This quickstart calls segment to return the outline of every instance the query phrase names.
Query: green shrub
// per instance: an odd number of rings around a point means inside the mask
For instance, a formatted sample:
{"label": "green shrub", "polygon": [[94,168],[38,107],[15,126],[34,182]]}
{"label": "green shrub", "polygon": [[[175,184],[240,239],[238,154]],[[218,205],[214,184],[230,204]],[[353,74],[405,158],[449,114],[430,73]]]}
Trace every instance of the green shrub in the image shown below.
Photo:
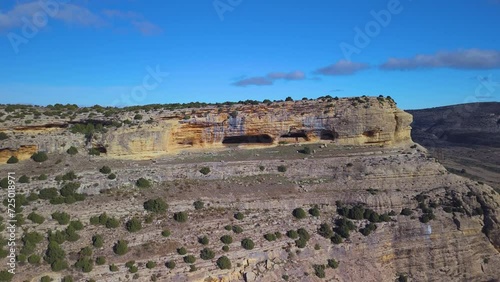
{"label": "green shrub", "polygon": [[240,226],[236,225],[235,225],[233,226],[232,227],[232,231],[237,234],[242,233],[243,231],[243,230]]}
{"label": "green shrub", "polygon": [[164,200],[160,198],[155,198],[157,199],[151,199],[145,202],[144,202],[143,206],[145,210],[156,213],[162,213],[166,211],[168,207],[168,206],[164,201]]}
{"label": "green shrub", "polygon": [[130,220],[126,223],[126,229],[130,232],[136,232],[140,230],[141,230],[142,226],[140,219],[134,218]]}
{"label": "green shrub", "polygon": [[92,254],[92,249],[88,246],[83,248],[82,248],[79,253],[80,256],[91,256]]}
{"label": "green shrub", "polygon": [[92,237],[92,245],[96,248],[100,248],[102,247],[104,243],[104,239],[103,239],[102,235],[97,234]]}
{"label": "green shrub", "polygon": [[83,229],[84,227],[83,223],[81,221],[77,220],[73,221],[71,221],[69,225],[70,226],[76,230],[78,231]]}
{"label": "green shrub", "polygon": [[59,191],[61,195],[61,196],[65,197],[72,196],[75,194],[77,189],[79,188],[81,184],[78,182],[69,182],[65,184],[64,184],[60,190]]}
{"label": "green shrub", "polygon": [[144,178],[139,178],[136,182],[136,186],[140,188],[150,188],[151,186],[151,185],[150,181]]}
{"label": "green shrub", "polygon": [[31,212],[28,216],[27,218],[33,222],[34,223],[38,224],[42,224],[44,221],[45,220],[44,217],[34,212]]}
{"label": "green shrub", "polygon": [[48,176],[45,174],[40,174],[42,175],[38,176],[38,180],[43,181],[48,179]]}
{"label": "green shrub", "polygon": [[325,238],[331,238],[334,234],[333,230],[330,225],[326,224],[328,223],[325,223],[321,224],[319,229],[318,230],[318,234]]}
{"label": "green shrub", "polygon": [[279,167],[277,168],[279,172],[283,172],[283,173],[287,171],[287,167],[283,165],[279,165],[281,166],[277,166]]}
{"label": "green shrub", "polygon": [[39,199],[39,195],[37,193],[33,192],[32,193],[31,192],[27,198],[25,199],[31,202],[34,201],[35,201]]}
{"label": "green shrub", "polygon": [[260,165],[259,168],[260,171],[264,171],[265,169],[266,168],[262,165]]}
{"label": "green shrub", "polygon": [[124,240],[120,240],[114,245],[113,250],[117,255],[123,255],[127,253],[128,251],[128,243]]}
{"label": "green shrub", "polygon": [[275,241],[276,239],[276,235],[273,233],[268,233],[264,235],[264,238],[268,241]]}
{"label": "green shrub", "polygon": [[318,217],[320,216],[320,212],[318,208],[316,207],[314,207],[308,210],[308,211],[311,216]]}
{"label": "green shrub", "polygon": [[40,282],[50,282],[54,280],[49,276],[46,275],[46,276],[41,277]]}
{"label": "green shrub", "polygon": [[45,255],[44,259],[47,263],[52,264],[55,262],[64,260],[65,256],[65,252],[64,251],[60,246],[59,244],[53,241],[49,241],[48,247],[45,253]]}
{"label": "green shrub", "polygon": [[183,212],[176,212],[178,213],[174,213],[174,217],[173,217],[175,221],[180,222],[182,223],[187,221],[188,217],[187,213]]}
{"label": "green shrub", "polygon": [[254,242],[249,238],[245,238],[241,241],[241,245],[244,249],[248,250],[252,250],[254,247]]}
{"label": "green shrub", "polygon": [[163,237],[169,237],[171,235],[171,231],[167,229],[166,229],[162,231],[161,234]]}
{"label": "green shrub", "polygon": [[42,199],[48,200],[56,198],[59,194],[57,189],[55,188],[44,188],[46,189],[41,189],[39,193],[39,198]]}
{"label": "green shrub", "polygon": [[9,181],[7,177],[3,178],[0,181],[0,187],[6,189],[7,189],[9,185]]}
{"label": "green shrub", "polygon": [[305,146],[301,151],[300,149],[300,153],[305,154],[311,154],[312,152],[311,148],[307,146]]}
{"label": "green shrub", "polygon": [[65,225],[69,223],[70,221],[70,215],[64,212],[61,212],[57,211],[51,214],[52,218],[57,221],[60,225]]}
{"label": "green shrub", "polygon": [[[74,171],[70,171],[68,172],[62,176],[62,180],[67,181],[71,181],[77,179],[77,176]],[[73,185],[75,185],[74,183]]]}
{"label": "green shrub", "polygon": [[117,219],[113,217],[114,218],[107,218],[107,220],[105,224],[106,228],[115,228],[119,227],[120,223],[121,222]]}
{"label": "green shrub", "polygon": [[289,238],[293,239],[297,239],[299,236],[297,232],[298,231],[293,230],[289,230],[289,232],[288,230],[286,234]]}
{"label": "green shrub", "polygon": [[95,148],[92,148],[88,150],[88,155],[95,156],[100,156],[100,152],[99,150]]}
{"label": "green shrub", "polygon": [[411,209],[407,208],[403,208],[401,212],[401,215],[408,216],[409,216],[413,213]]}
{"label": "green shrub", "polygon": [[307,241],[305,239],[301,238],[300,238],[296,240],[295,243],[296,247],[301,248],[305,248],[306,244],[307,246]]}
{"label": "green shrub", "polygon": [[169,261],[165,263],[167,264],[165,264],[167,268],[172,269],[174,269],[176,265],[176,263],[172,260]]}
{"label": "green shrub", "polygon": [[102,256],[100,256],[96,258],[96,264],[99,265],[104,265],[106,262],[106,258]]}
{"label": "green shrub", "polygon": [[143,118],[143,116],[139,114],[137,114],[134,116],[134,120],[142,120]]}
{"label": "green shrub", "polygon": [[78,154],[78,149],[76,147],[72,146],[66,151],[69,155],[74,155]]}
{"label": "green shrub", "polygon": [[193,255],[186,255],[188,256],[184,256],[183,259],[185,263],[187,263],[191,264],[195,263],[196,259]]}
{"label": "green shrub", "polygon": [[224,228],[225,230],[230,231],[232,230],[232,226],[230,225],[226,225]]}
{"label": "green shrub", "polygon": [[14,164],[19,162],[19,159],[17,157],[13,156],[12,156],[7,160],[7,164]]}
{"label": "green shrub", "polygon": [[198,242],[203,245],[208,245],[209,241],[208,237],[207,236],[203,236],[203,237],[198,238]]}
{"label": "green shrub", "polygon": [[30,181],[29,177],[25,175],[22,175],[18,180],[19,183],[29,183]]}
{"label": "green shrub", "polygon": [[156,262],[152,261],[148,261],[146,264],[146,268],[151,269],[155,268],[156,266]]}
{"label": "green shrub", "polygon": [[203,167],[198,171],[201,173],[204,175],[205,175],[209,174],[211,170],[210,169],[209,167]]}
{"label": "green shrub", "polygon": [[200,251],[200,258],[202,258],[204,260],[209,260],[213,258],[214,258],[215,254],[212,250],[208,248],[205,248]]}
{"label": "green shrub", "polygon": [[229,246],[225,245],[222,247],[222,249],[223,251],[228,252],[229,250]]}
{"label": "green shrub", "polygon": [[10,137],[4,132],[0,132],[0,141],[8,139]]}
{"label": "green shrub", "polygon": [[28,257],[28,262],[31,264],[39,264],[41,260],[41,257],[39,255],[33,254]]}
{"label": "green shrub", "polygon": [[116,174],[112,173],[111,173],[106,177],[111,180],[117,179],[116,178]]}
{"label": "green shrub", "polygon": [[200,200],[198,200],[194,202],[193,205],[196,210],[200,210],[204,208],[204,203]]}
{"label": "green shrub", "polygon": [[177,249],[177,253],[180,255],[185,255],[187,253],[187,249],[186,251],[185,247],[182,247]]}
{"label": "green shrub", "polygon": [[68,268],[68,265],[66,261],[64,260],[57,260],[51,264],[51,267],[52,271],[60,271],[64,269]]}
{"label": "green shrub", "polygon": [[332,243],[335,244],[339,244],[343,242],[343,240],[341,236],[337,234],[334,234],[331,238]]}
{"label": "green shrub", "polygon": [[115,272],[119,270],[117,266],[114,264],[113,264],[109,266],[109,270],[113,272]]}
{"label": "green shrub", "polygon": [[223,235],[220,239],[222,243],[227,244],[231,244],[233,241],[232,237],[229,235]]}
{"label": "green shrub", "polygon": [[63,276],[62,282],[72,282],[74,281],[72,276],[68,275],[64,277]]}
{"label": "green shrub", "polygon": [[218,267],[222,270],[227,269],[231,269],[231,263],[228,257],[224,256],[223,256],[219,258],[218,259],[216,263]]}
{"label": "green shrub", "polygon": [[301,208],[297,208],[293,210],[292,213],[293,216],[298,219],[302,219],[306,217],[307,215],[305,211]]}
{"label": "green shrub", "polygon": [[313,268],[315,272],[315,275],[320,278],[325,278],[325,267],[326,269],[325,265],[313,265]]}
{"label": "green shrub", "polygon": [[36,152],[38,153],[34,153],[31,157],[31,159],[32,159],[36,162],[43,162],[48,160],[48,157],[46,153],[44,152]]}
{"label": "green shrub", "polygon": [[94,262],[93,261],[91,258],[87,257],[81,257],[74,265],[75,267],[83,272],[87,273],[92,271]]}
{"label": "green shrub", "polygon": [[234,214],[234,218],[238,220],[242,220],[244,217],[244,216],[241,212],[237,212],[239,213]]}
{"label": "green shrub", "polygon": [[334,259],[328,259],[328,266],[333,269],[339,268],[338,267],[338,262]]}
{"label": "green shrub", "polygon": [[104,174],[108,174],[111,173],[111,170],[109,166],[104,166],[100,168],[99,171],[100,172]]}

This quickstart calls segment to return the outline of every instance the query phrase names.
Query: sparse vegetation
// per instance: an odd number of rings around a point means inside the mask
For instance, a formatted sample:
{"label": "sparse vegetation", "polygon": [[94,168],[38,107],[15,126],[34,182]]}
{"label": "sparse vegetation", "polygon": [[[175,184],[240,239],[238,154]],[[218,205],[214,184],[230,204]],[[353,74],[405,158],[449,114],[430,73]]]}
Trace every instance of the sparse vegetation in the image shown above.
{"label": "sparse vegetation", "polygon": [[198,171],[201,173],[204,175],[205,175],[209,174],[211,170],[210,169],[209,167],[203,167]]}
{"label": "sparse vegetation", "polygon": [[231,263],[228,257],[224,256],[223,256],[219,258],[218,259],[216,263],[218,267],[222,270],[227,269],[231,269]]}
{"label": "sparse vegetation", "polygon": [[151,182],[148,180],[144,178],[139,178],[136,182],[136,186],[139,188],[150,188],[151,186]]}
{"label": "sparse vegetation", "polygon": [[178,213],[174,213],[174,220],[178,222],[183,223],[187,221],[188,217],[187,213],[185,212],[176,212]]}

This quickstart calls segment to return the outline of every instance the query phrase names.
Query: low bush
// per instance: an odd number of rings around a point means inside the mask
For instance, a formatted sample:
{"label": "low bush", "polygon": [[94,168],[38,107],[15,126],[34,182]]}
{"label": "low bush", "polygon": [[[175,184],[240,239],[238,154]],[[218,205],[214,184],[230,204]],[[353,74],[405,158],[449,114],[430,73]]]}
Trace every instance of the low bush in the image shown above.
{"label": "low bush", "polygon": [[194,202],[193,205],[196,210],[200,210],[204,208],[204,203],[200,200],[198,200]]}
{"label": "low bush", "polygon": [[104,174],[108,174],[111,173],[111,168],[108,166],[104,166],[100,168],[99,171],[100,172]]}
{"label": "low bush", "polygon": [[136,186],[140,188],[150,188],[151,186],[151,185],[150,181],[144,178],[139,178],[136,182]]}
{"label": "low bush", "polygon": [[171,235],[171,231],[167,229],[166,229],[162,231],[161,234],[163,237],[169,237]]}
{"label": "low bush", "polygon": [[276,235],[273,233],[268,233],[264,235],[264,238],[268,241],[275,241],[276,239]]}
{"label": "low bush", "polygon": [[176,265],[176,263],[172,260],[168,261],[167,260],[166,264],[165,264],[168,269],[174,269]]}
{"label": "low bush", "polygon": [[219,257],[216,263],[218,267],[222,270],[227,269],[231,269],[231,263],[229,258],[225,256]]}
{"label": "low bush", "polygon": [[211,170],[210,169],[209,167],[203,167],[198,171],[201,173],[204,175],[205,175],[209,174]]}
{"label": "low bush", "polygon": [[234,214],[234,218],[238,220],[242,220],[244,217],[244,215],[240,212],[236,212],[238,213]]}
{"label": "low bush", "polygon": [[42,224],[44,222],[45,218],[42,216],[34,212],[31,212],[28,216],[27,218],[33,222],[34,223],[38,224]]}
{"label": "low bush", "polygon": [[186,222],[188,220],[188,216],[186,212],[177,212],[176,214],[175,212],[173,217],[175,221],[182,223]]}
{"label": "low bush", "polygon": [[338,267],[338,262],[334,259],[328,259],[328,261],[327,262],[329,267],[333,269],[339,268]]}
{"label": "low bush", "polygon": [[126,227],[127,231],[132,232],[136,232],[140,230],[141,230],[142,226],[141,222],[139,219],[135,218],[132,219],[126,222]]}
{"label": "low bush", "polygon": [[252,250],[254,247],[254,242],[249,238],[245,238],[241,241],[241,245],[244,249],[248,250]]}
{"label": "low bush", "polygon": [[144,202],[143,206],[145,210],[156,213],[162,213],[166,211],[168,207],[168,206],[163,199],[159,198],[155,198],[157,199],[151,199],[145,202]]}
{"label": "low bush", "polygon": [[298,219],[302,219],[306,217],[307,215],[305,211],[301,208],[297,208],[293,210],[292,213],[293,216]]}
{"label": "low bush", "polygon": [[227,244],[231,244],[233,241],[232,237],[229,235],[223,235],[220,239],[222,243]]}
{"label": "low bush", "polygon": [[325,278],[325,267],[326,269],[325,265],[313,265],[313,268],[315,272],[315,275],[320,278]]}
{"label": "low bush", "polygon": [[128,244],[127,242],[123,240],[119,240],[113,247],[113,251],[118,255],[123,255],[127,253],[128,251]]}
{"label": "low bush", "polygon": [[208,245],[209,241],[208,237],[206,236],[202,236],[204,237],[199,237],[198,240],[199,243],[203,245]]}
{"label": "low bush", "polygon": [[177,253],[180,255],[185,255],[187,253],[187,249],[186,251],[185,247],[182,247],[177,249]]}
{"label": "low bush", "polygon": [[43,162],[48,160],[48,157],[46,153],[44,152],[38,152],[34,153],[31,157],[31,159],[35,161],[36,162]]}
{"label": "low bush", "polygon": [[14,164],[19,162],[19,159],[17,157],[13,156],[11,156],[7,161],[6,163],[9,164]]}
{"label": "low bush", "polygon": [[193,255],[186,255],[188,256],[184,256],[183,259],[185,263],[187,263],[191,264],[195,263],[196,259]]}

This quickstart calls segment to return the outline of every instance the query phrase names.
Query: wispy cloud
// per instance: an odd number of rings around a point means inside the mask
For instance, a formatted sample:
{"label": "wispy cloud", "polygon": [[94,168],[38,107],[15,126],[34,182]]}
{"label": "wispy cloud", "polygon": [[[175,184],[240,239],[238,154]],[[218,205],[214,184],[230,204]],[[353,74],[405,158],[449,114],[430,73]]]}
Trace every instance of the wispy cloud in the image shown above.
{"label": "wispy cloud", "polygon": [[341,60],[331,65],[321,68],[315,71],[316,74],[326,75],[333,76],[350,75],[355,74],[355,73],[369,68],[369,64],[359,63],[345,60]]}
{"label": "wispy cloud", "polygon": [[286,80],[290,81],[299,80],[304,80],[306,77],[304,73],[300,71],[294,71],[289,73],[281,72],[276,72],[270,73],[265,76],[259,77],[252,77],[238,80],[232,84],[236,86],[244,87],[252,85],[259,86],[273,85],[276,80]]}
{"label": "wispy cloud", "polygon": [[102,11],[107,17],[121,20],[130,22],[133,27],[143,35],[153,35],[162,33],[162,28],[155,24],[145,19],[143,15],[139,13],[131,11],[109,10]]}
{"label": "wispy cloud", "polygon": [[49,21],[53,19],[60,21],[66,24],[87,27],[114,27],[117,25],[127,25],[132,29],[134,29],[144,35],[152,35],[161,33],[163,29],[149,21],[140,13],[130,11],[110,10],[105,10],[101,12],[92,11],[83,5],[55,2],[57,6],[53,6],[48,11],[44,1],[31,1],[16,4],[10,10],[4,11],[0,11],[0,30],[8,30],[21,27],[28,23],[36,22],[34,16],[41,13],[46,16],[50,17]]}
{"label": "wispy cloud", "polygon": [[421,54],[417,55],[412,58],[391,58],[379,67],[385,70],[409,70],[420,69],[441,68],[464,69],[493,69],[500,68],[500,51],[494,50],[470,49],[465,50],[451,51],[443,51],[430,55]]}
{"label": "wispy cloud", "polygon": [[[95,27],[101,26],[105,24],[105,22],[101,16],[92,12],[87,8],[73,4],[58,3],[57,9],[52,10],[50,16],[63,22],[69,24],[73,24],[82,26]],[[0,28],[5,30],[20,27],[27,23],[25,21],[33,22],[33,17],[38,13],[42,13],[47,16],[41,1],[32,1],[34,2],[21,3],[14,6],[11,10],[4,12],[0,12]]]}

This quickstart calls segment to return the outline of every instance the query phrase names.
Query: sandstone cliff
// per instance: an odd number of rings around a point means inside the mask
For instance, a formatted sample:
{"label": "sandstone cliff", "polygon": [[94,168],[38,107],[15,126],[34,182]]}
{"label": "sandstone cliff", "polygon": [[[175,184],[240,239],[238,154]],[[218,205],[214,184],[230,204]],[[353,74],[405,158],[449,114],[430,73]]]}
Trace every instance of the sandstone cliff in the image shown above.
{"label": "sandstone cliff", "polygon": [[[392,145],[410,142],[412,116],[397,108],[391,98],[376,98],[364,97],[338,99],[331,98],[250,105],[239,104],[228,106],[185,109],[177,111],[173,110],[137,111],[137,113],[121,112],[109,118],[97,115],[90,120],[88,113],[75,114],[71,120],[65,119],[55,121],[50,118],[35,120],[30,125],[6,127],[0,130],[15,137],[0,142],[0,162],[4,163],[11,155],[18,155],[23,159],[29,156],[18,151],[22,145],[51,153],[55,152],[62,153],[71,146],[88,149],[93,147],[110,156],[146,157],[168,153],[175,153],[181,150],[215,148],[231,145],[275,145],[279,143],[332,141],[340,145]],[[119,127],[107,127],[105,132],[94,133],[88,140],[81,134],[72,134],[68,131],[76,124],[105,123],[113,119],[117,124],[127,119],[133,119],[134,114],[140,114],[143,118]]]}

